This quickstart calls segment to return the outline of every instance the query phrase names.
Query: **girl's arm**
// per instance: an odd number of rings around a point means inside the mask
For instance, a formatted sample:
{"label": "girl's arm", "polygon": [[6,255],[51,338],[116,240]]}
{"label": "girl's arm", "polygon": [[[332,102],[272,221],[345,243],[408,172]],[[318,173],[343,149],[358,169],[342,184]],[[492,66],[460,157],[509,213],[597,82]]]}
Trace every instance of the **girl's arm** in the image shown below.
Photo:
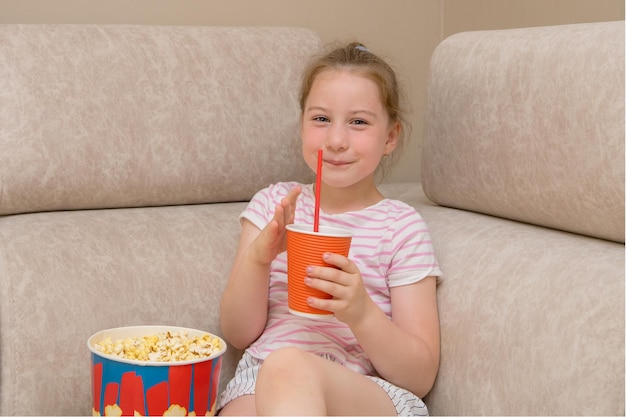
{"label": "girl's arm", "polygon": [[242,229],[237,252],[231,273],[221,300],[220,309],[220,320],[221,328],[225,338],[237,348],[242,349],[251,344],[261,333],[266,322],[269,285],[269,277],[270,263],[257,262],[251,255],[250,251],[251,243],[260,235],[260,230],[249,221],[244,219],[242,223]]}
{"label": "girl's arm", "polygon": [[378,373],[385,379],[399,386],[406,388],[422,398],[429,392],[433,385],[438,371],[440,355],[440,333],[436,294],[436,277],[431,276],[413,284],[391,288],[392,320],[390,321],[381,309],[372,302],[360,320],[352,324],[351,327],[357,339],[368,355]]}
{"label": "girl's arm", "polygon": [[222,331],[226,339],[236,347],[242,349],[248,346],[259,337],[265,327],[267,316],[270,270],[271,263],[277,255],[285,250],[285,226],[294,220],[296,201],[302,189],[298,186],[292,189],[276,208],[272,219],[261,231],[249,221],[244,219],[242,223],[242,230],[235,260],[220,305],[220,322]]}
{"label": "girl's arm", "polygon": [[313,307],[333,311],[338,319],[349,326],[380,376],[392,383],[411,391],[420,397],[425,396],[432,387],[439,367],[440,347],[439,321],[436,297],[436,276],[430,276],[412,284],[390,288],[392,315],[391,321],[374,302],[365,290],[360,273],[356,265],[347,258],[336,254],[328,254],[325,258],[326,262],[337,266],[340,270],[323,267],[312,267],[309,272],[309,285],[333,295],[333,299],[328,300],[315,298],[309,301]]}

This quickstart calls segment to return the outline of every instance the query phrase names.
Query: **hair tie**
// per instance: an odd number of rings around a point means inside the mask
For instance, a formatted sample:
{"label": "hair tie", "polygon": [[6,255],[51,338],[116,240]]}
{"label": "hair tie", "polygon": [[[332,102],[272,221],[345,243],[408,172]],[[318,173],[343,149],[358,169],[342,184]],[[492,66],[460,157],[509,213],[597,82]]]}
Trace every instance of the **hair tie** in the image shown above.
{"label": "hair tie", "polygon": [[358,45],[354,47],[356,48],[356,49],[361,51],[364,52],[369,52],[369,51],[365,46],[361,45]]}

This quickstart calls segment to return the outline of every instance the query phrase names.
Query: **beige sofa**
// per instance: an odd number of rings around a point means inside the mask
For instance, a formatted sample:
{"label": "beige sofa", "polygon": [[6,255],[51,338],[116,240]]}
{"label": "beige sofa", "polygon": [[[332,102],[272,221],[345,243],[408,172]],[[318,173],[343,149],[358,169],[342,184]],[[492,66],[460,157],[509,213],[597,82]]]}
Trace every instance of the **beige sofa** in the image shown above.
{"label": "beige sofa", "polygon": [[[318,36],[307,29],[286,28],[175,27],[54,25],[0,25],[0,414],[90,414],[88,336],[104,328],[142,324],[170,324],[204,329],[219,334],[218,305],[238,238],[238,216],[255,190],[280,180],[313,180],[299,155],[297,89],[299,73],[308,55],[321,47]],[[432,414],[536,415],[541,414],[624,415],[624,23],[610,23],[458,34],[444,41],[435,51],[431,65],[423,146],[422,183],[384,184],[385,194],[412,203],[428,222],[445,276],[439,288],[443,354],[439,376],[426,400]],[[223,369],[222,384],[231,377],[239,352],[230,347]]]}

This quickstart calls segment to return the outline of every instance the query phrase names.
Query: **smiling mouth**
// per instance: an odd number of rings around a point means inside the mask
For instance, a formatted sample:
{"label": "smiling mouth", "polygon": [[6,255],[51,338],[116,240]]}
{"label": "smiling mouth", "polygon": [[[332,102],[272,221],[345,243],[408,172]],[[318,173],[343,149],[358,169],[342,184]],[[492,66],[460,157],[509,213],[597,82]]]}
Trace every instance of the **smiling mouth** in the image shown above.
{"label": "smiling mouth", "polygon": [[345,166],[351,164],[351,162],[345,161],[326,160],[324,160],[324,162],[330,165],[337,166]]}

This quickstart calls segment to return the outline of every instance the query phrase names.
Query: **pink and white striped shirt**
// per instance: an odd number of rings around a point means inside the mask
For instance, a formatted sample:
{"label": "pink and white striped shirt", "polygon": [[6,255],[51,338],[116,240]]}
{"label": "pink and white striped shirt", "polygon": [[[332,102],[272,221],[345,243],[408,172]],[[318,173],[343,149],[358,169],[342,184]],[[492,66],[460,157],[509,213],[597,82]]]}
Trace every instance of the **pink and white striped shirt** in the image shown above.
{"label": "pink and white striped shirt", "polygon": [[[410,206],[398,200],[385,199],[362,210],[337,214],[320,213],[320,225],[340,227],[351,230],[353,234],[349,257],[359,268],[366,288],[373,301],[391,318],[390,287],[405,285],[417,282],[425,277],[442,275],[436,260],[430,236],[424,219]],[[305,318],[289,314],[287,303],[287,273],[286,252],[282,252],[272,263],[270,274],[269,307],[267,323],[263,333],[247,350],[254,357],[263,360],[273,351],[282,347],[295,346],[319,355],[331,357],[354,371],[364,374],[372,374],[375,370],[349,327],[335,318],[319,320]],[[275,184],[258,192],[240,217],[249,220],[261,230],[271,220],[276,206],[297,183],[292,182]],[[315,199],[312,185],[301,185],[302,192],[297,201],[294,223],[313,224]]]}

